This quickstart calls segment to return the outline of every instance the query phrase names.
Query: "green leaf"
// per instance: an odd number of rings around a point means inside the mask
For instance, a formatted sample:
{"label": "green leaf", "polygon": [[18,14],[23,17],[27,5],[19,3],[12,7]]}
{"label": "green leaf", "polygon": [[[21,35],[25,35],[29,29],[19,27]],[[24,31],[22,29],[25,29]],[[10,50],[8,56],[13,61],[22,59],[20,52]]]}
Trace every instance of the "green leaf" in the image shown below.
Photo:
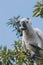
{"label": "green leaf", "polygon": [[39,12],[35,12],[33,15],[33,17],[36,16],[37,18],[40,14],[40,10]]}
{"label": "green leaf", "polygon": [[33,18],[35,16],[36,17],[41,16],[39,17],[43,18],[43,2],[41,1],[42,2],[37,2],[35,6],[35,8],[33,12]]}

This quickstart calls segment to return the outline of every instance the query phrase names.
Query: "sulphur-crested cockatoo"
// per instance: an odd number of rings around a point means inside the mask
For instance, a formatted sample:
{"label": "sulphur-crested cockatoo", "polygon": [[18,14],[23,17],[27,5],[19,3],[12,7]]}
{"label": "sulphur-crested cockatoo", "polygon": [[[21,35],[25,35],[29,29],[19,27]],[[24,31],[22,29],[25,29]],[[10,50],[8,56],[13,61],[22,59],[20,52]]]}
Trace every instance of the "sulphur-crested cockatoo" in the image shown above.
{"label": "sulphur-crested cockatoo", "polygon": [[33,28],[29,18],[22,18],[20,21],[21,27],[20,28],[23,32],[22,40],[22,44],[23,48],[25,45],[26,47],[30,52],[32,57],[33,56],[35,55],[35,51],[37,51],[37,49],[42,57],[43,57],[43,33],[39,30],[41,29],[35,28]]}

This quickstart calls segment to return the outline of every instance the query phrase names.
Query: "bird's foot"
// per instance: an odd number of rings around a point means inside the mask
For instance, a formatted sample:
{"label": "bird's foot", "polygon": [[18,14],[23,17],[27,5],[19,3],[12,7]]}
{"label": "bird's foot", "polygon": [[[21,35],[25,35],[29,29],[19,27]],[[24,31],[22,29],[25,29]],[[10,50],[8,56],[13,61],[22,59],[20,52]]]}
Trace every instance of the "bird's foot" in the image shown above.
{"label": "bird's foot", "polygon": [[32,57],[31,55],[31,59],[34,59],[35,61],[35,55],[36,57],[35,53]]}

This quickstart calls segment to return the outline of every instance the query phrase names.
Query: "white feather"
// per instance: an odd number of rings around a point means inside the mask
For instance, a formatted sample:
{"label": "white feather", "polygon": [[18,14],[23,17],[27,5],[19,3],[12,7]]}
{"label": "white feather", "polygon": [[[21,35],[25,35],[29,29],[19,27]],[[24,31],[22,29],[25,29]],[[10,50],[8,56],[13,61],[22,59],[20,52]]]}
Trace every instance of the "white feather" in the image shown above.
{"label": "white feather", "polygon": [[[26,23],[27,19],[25,18],[20,20],[22,21],[20,22],[25,21],[27,28],[27,30],[23,30],[22,43],[23,48],[25,45],[26,47],[26,48],[30,50],[31,55],[36,53],[34,52],[37,51],[37,50],[29,45],[30,44],[36,45],[37,46],[41,48],[43,48],[43,33],[37,28],[33,28],[31,24],[29,23],[30,22]],[[42,57],[43,55],[43,51],[41,50],[39,50],[39,51],[41,55]]]}

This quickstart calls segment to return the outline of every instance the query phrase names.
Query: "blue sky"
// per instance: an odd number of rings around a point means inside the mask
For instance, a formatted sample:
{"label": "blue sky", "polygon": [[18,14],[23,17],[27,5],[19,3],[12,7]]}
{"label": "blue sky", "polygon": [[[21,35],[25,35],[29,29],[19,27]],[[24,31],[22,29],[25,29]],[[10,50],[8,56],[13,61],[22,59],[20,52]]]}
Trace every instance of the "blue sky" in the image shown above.
{"label": "blue sky", "polygon": [[10,47],[10,45],[15,41],[13,40],[17,40],[16,34],[15,33],[17,32],[12,32],[12,29],[8,27],[6,23],[10,20],[7,19],[14,17],[12,16],[16,16],[20,15],[22,17],[29,17],[30,18],[33,25],[33,27],[37,27],[41,29],[43,32],[43,19],[42,19],[38,17],[39,18],[34,17],[34,19],[32,16],[33,12],[32,12],[34,8],[33,8],[37,1],[40,1],[38,0],[0,0],[0,45],[4,45],[2,46],[7,45],[9,49]]}

